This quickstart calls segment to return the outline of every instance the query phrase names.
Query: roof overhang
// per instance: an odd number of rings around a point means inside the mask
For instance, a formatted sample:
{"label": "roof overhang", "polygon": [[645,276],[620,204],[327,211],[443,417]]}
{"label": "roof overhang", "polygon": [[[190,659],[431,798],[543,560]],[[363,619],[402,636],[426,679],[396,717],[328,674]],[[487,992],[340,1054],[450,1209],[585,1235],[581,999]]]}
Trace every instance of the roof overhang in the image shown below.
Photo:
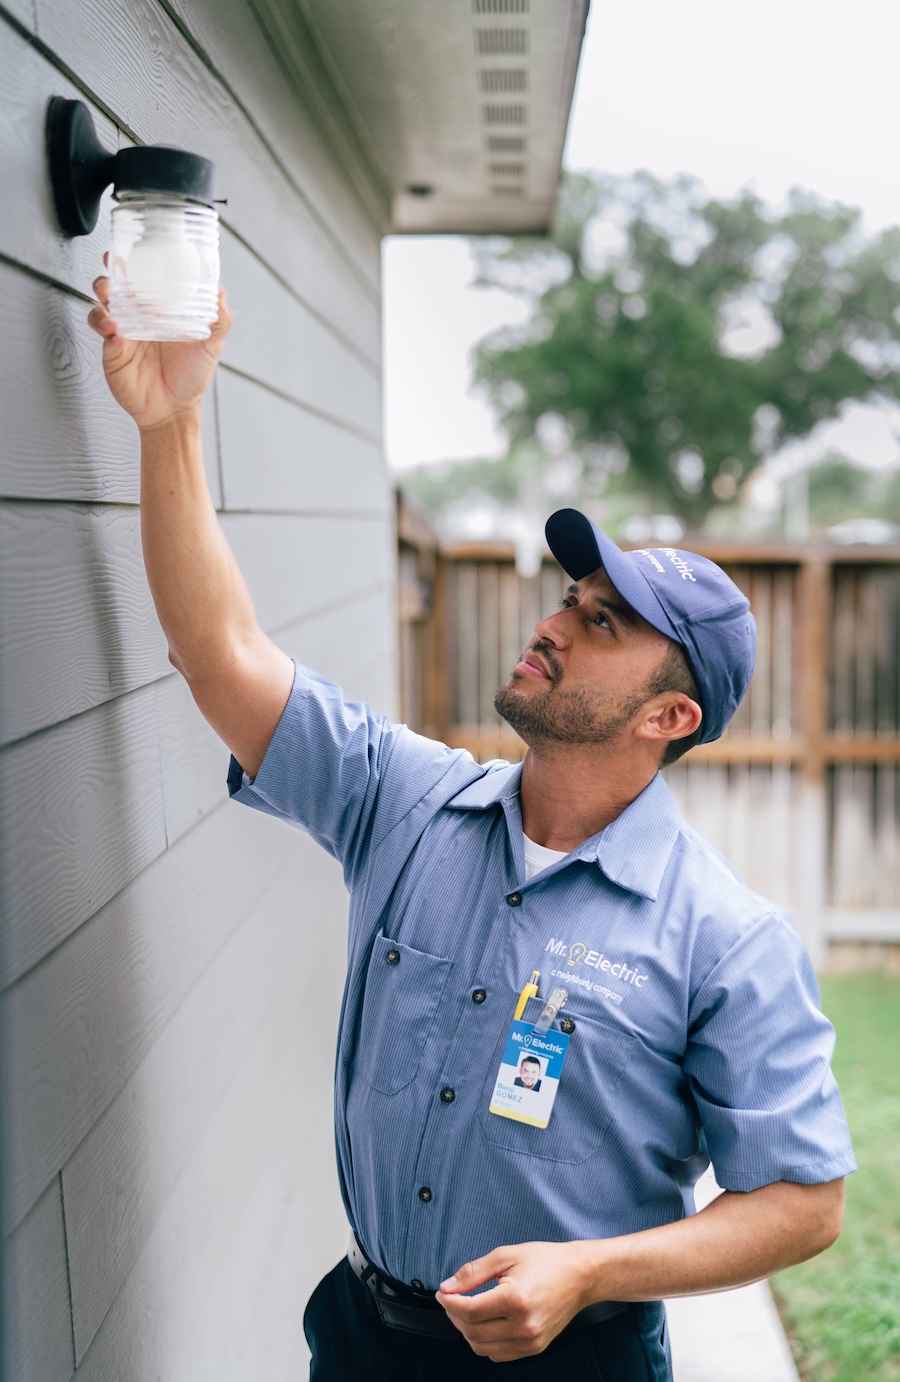
{"label": "roof overhang", "polygon": [[256,0],[255,7],[281,58],[324,121],[346,168],[387,233],[509,233],[547,230],[553,217],[564,143],[589,0],[339,0]]}

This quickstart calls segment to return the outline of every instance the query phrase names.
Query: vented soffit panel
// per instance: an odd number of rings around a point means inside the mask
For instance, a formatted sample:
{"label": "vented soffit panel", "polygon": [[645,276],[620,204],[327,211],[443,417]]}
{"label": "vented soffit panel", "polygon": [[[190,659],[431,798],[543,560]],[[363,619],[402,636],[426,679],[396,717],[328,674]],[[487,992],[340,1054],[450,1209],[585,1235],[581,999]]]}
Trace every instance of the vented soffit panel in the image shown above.
{"label": "vented soffit panel", "polygon": [[356,164],[365,165],[378,201],[387,212],[385,229],[394,233],[504,233],[547,230],[553,216],[564,142],[589,0],[265,0],[258,8],[279,9],[282,32],[298,23],[315,47],[320,80],[326,72],[332,89],[331,112],[345,126],[341,140]]}

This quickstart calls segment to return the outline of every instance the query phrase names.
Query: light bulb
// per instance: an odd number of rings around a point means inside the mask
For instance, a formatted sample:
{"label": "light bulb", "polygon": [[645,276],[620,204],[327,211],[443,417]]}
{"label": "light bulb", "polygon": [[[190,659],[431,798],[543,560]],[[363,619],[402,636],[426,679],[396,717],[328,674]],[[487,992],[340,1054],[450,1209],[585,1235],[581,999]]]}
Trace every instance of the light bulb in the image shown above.
{"label": "light bulb", "polygon": [[140,304],[150,306],[166,306],[175,294],[195,288],[199,280],[200,262],[196,247],[187,239],[185,219],[181,208],[148,207],[146,211],[144,235],[128,256],[126,272],[128,284]]}
{"label": "light bulb", "polygon": [[580,961],[587,952],[587,947],[582,943],[575,943],[569,947],[569,955],[567,967],[572,967]]}

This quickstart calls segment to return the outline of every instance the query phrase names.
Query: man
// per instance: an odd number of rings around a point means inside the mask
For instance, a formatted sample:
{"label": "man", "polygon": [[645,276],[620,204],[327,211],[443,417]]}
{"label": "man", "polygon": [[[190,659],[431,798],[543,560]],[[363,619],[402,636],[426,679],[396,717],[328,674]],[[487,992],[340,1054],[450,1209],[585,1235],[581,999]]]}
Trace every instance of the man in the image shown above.
{"label": "man", "polygon": [[[237,800],[299,824],[342,862],[351,897],[348,973],[337,1066],[336,1127],[340,1183],[355,1235],[349,1256],[316,1289],[305,1317],[314,1379],[465,1379],[502,1364],[504,1378],[668,1379],[671,1375],[661,1297],[723,1289],[761,1278],[827,1248],[840,1230],[843,1176],[854,1167],[838,1095],[829,1071],[832,1030],[817,1009],[813,972],[792,923],[756,896],[681,822],[657,768],[694,742],[718,738],[747,686],[753,665],[753,625],[743,596],[712,562],[667,548],[626,554],[573,509],[552,516],[547,539],[572,580],[562,607],[541,621],[496,704],[530,746],[524,765],[482,765],[343,700],[337,687],[292,662],[262,633],[207,491],[200,445],[200,405],[231,321],[224,299],[209,341],[146,347],[119,338],[104,306],[91,312],[111,389],[142,431],[142,536],[149,582],[171,654],[203,713],[234,753],[228,785]],[[540,1119],[496,1100],[518,1043],[545,1057]],[[691,1187],[711,1158],[724,1194],[695,1215]],[[522,980],[542,970],[539,993]]]}
{"label": "man", "polygon": [[540,1077],[541,1067],[540,1061],[534,1057],[525,1056],[520,1061],[518,1074],[514,1081],[515,1086],[536,1092],[541,1089],[541,1081]]}

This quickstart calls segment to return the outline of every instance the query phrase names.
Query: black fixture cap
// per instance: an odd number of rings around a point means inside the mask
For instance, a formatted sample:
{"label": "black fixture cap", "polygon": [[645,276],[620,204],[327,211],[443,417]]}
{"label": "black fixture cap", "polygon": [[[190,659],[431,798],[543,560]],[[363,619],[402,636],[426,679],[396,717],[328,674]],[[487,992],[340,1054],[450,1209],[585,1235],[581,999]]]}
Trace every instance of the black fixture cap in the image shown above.
{"label": "black fixture cap", "polygon": [[90,112],[83,102],[53,97],[48,106],[46,136],[52,190],[60,227],[66,236],[74,237],[90,233],[96,225],[101,196],[112,182],[116,196],[123,192],[152,192],[171,195],[208,205],[212,204],[214,166],[209,160],[177,148],[165,146],[140,146],[109,153],[98,141]]}
{"label": "black fixture cap", "polygon": [[173,195],[208,205],[212,204],[214,165],[207,159],[174,147],[164,146],[141,146],[119,150],[115,160],[115,195],[125,192],[153,192]]}

